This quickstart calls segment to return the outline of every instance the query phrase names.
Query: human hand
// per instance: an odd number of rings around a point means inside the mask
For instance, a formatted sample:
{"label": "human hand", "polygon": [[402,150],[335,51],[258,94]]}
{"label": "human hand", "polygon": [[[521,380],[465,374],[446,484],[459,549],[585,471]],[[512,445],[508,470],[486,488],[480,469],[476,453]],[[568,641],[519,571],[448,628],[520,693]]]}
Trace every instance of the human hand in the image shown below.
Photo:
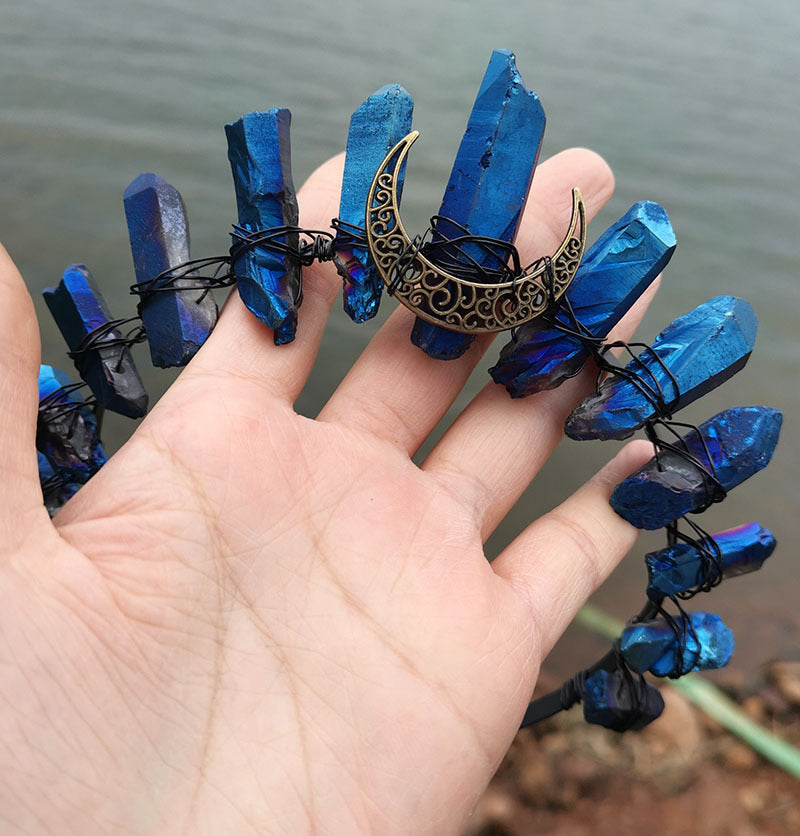
{"label": "human hand", "polygon": [[[562,438],[563,419],[593,383],[590,369],[557,390],[515,402],[490,382],[457,419],[419,468],[410,459],[450,406],[490,341],[482,337],[462,358],[446,363],[431,360],[408,342],[413,315],[395,310],[315,421],[298,415],[291,408],[309,375],[340,280],[329,264],[304,270],[305,298],[296,342],[279,348],[233,293],[206,345],[111,461],[50,521],[42,505],[34,450],[39,352],[31,301],[11,261],[3,254],[0,264],[0,361],[3,561],[0,570],[2,649],[2,788],[0,816],[12,833],[457,833],[514,737],[544,657],[581,605],[632,545],[636,531],[612,512],[607,501],[613,486],[650,455],[644,442],[627,446],[604,470],[555,510],[534,522],[490,565],[482,546]],[[581,187],[589,218],[609,199],[614,183],[605,163],[588,151],[572,150],[540,165],[517,242],[525,262],[554,249],[569,221],[572,185]],[[324,228],[337,209],[342,157],[319,168],[299,195],[302,225]],[[651,294],[647,294],[613,336],[628,337]]]}

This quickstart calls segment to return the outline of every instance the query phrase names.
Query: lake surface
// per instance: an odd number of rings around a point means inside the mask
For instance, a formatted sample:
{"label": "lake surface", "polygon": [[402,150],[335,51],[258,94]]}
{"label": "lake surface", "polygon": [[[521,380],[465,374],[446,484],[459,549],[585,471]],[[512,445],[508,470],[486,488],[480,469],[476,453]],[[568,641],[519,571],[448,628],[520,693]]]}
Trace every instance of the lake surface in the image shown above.
{"label": "lake surface", "polygon": [[[646,3],[566,4],[559,2],[388,2],[287,3],[193,0],[118,3],[29,0],[1,10],[0,238],[17,260],[35,298],[42,328],[43,361],[68,368],[62,341],[41,299],[40,289],[57,282],[66,264],[83,261],[94,271],[116,316],[132,315],[135,301],[126,293],[133,276],[121,199],[126,184],[141,171],[155,171],[180,188],[188,208],[195,257],[223,252],[235,208],[222,126],[244,112],[285,105],[291,109],[295,183],[344,146],[350,112],[380,84],[401,82],[415,98],[414,126],[423,132],[410,160],[403,215],[415,232],[435,213],[479,81],[493,47],[512,48],[525,82],[539,93],[549,120],[541,159],[571,145],[591,146],[607,158],[617,176],[617,192],[590,230],[590,240],[640,198],[666,206],[680,243],[640,335],[649,340],[674,317],[719,294],[737,294],[750,299],[760,319],[758,343],[748,366],[734,379],[681,414],[698,423],[726,406],[761,403],[785,410],[784,435],[773,464],[706,514],[702,524],[712,532],[754,519],[776,531],[780,547],[761,573],[728,582],[696,607],[718,611],[735,630],[739,649],[733,665],[747,674],[771,657],[800,658],[797,606],[800,597],[798,476],[800,251],[797,230],[800,6],[793,0]],[[488,544],[494,554],[528,522],[569,494],[615,451],[612,444],[566,442]],[[298,408],[314,415],[378,325],[355,327],[338,310],[330,321],[321,358]],[[661,545],[663,538],[647,535],[595,598],[620,618],[635,612],[644,594],[643,552]],[[573,629],[554,655],[552,664],[565,672],[592,659],[598,643]],[[135,355],[153,400],[175,376],[149,367],[146,349]],[[133,424],[111,416],[104,435],[110,449],[124,442]],[[459,406],[484,383],[497,346],[480,366]]]}

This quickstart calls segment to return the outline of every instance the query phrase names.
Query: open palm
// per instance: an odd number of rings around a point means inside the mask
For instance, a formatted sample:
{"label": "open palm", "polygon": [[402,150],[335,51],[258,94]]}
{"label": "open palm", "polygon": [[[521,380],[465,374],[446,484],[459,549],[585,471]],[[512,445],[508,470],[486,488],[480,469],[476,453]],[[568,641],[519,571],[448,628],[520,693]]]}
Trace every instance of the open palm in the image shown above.
{"label": "open palm", "polygon": [[[339,281],[330,265],[308,268],[297,342],[279,348],[233,293],[211,338],[129,441],[50,523],[42,506],[34,448],[38,339],[29,296],[6,256],[0,265],[0,359],[3,558],[0,568],[1,693],[0,818],[14,833],[457,833],[511,742],[532,691],[540,662],[582,603],[631,545],[635,534],[606,504],[612,486],[648,455],[632,445],[562,506],[532,524],[490,566],[482,546],[558,443],[564,417],[591,384],[591,371],[553,392],[516,402],[491,383],[473,400],[419,468],[410,458],[450,406],[489,342],[483,338],[459,361],[437,363],[408,343],[412,314],[398,309],[380,331],[315,421],[299,416],[291,408],[310,371]],[[554,249],[569,221],[572,185],[582,188],[590,217],[612,193],[612,177],[600,159],[586,151],[570,151],[540,166],[517,243],[525,261]],[[316,172],[299,196],[303,225],[318,229],[336,213],[342,161],[338,157]]]}

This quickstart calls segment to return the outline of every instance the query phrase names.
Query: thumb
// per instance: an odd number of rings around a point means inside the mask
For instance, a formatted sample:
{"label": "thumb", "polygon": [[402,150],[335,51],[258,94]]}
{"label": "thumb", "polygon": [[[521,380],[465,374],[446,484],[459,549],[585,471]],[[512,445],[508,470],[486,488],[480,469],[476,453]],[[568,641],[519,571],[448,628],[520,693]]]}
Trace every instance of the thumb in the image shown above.
{"label": "thumb", "polygon": [[39,332],[32,301],[19,272],[4,248],[0,244],[0,475],[0,535],[4,544],[12,546],[20,542],[28,528],[20,515],[42,508],[42,497],[39,482],[35,443],[38,402],[38,376],[40,357]]}

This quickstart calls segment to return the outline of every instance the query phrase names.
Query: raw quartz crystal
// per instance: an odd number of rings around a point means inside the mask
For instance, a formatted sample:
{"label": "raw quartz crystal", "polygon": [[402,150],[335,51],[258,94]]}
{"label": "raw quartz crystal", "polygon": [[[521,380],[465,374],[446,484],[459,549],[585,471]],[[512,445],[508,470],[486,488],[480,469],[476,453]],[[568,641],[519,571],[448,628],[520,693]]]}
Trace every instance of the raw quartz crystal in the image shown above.
{"label": "raw quartz crystal", "polygon": [[[467,229],[469,233],[513,243],[528,194],[545,127],[545,114],[536,94],[526,88],[516,68],[514,54],[507,50],[494,50],[474,104],[444,195],[439,214],[443,219],[451,219]],[[450,331],[417,318],[412,333],[412,343],[434,358],[448,360],[461,356],[473,341],[473,335]],[[437,226],[434,242],[463,235],[463,230],[442,220]],[[468,253],[483,266],[497,267],[497,259],[474,244]]]}
{"label": "raw quartz crystal", "polygon": [[[675,235],[666,212],[658,203],[640,201],[603,233],[585,255],[575,277],[566,292],[566,297],[577,319],[591,338],[604,339],[637,299],[669,262],[676,245]],[[505,386],[511,397],[518,398],[559,386],[582,369],[590,354],[582,341],[566,334],[544,318],[539,317],[521,326],[503,348],[497,364],[489,370],[494,381]],[[556,314],[557,322],[572,331],[575,327],[561,305]]]}
{"label": "raw quartz crystal", "polygon": [[639,677],[618,669],[612,670],[598,669],[585,680],[583,698],[583,711],[586,722],[621,732],[631,730],[640,730],[659,717],[664,710],[664,702],[659,690]]}
{"label": "raw quartz crystal", "polygon": [[91,409],[77,391],[66,392],[58,391],[73,384],[65,372],[47,365],[41,365],[38,379],[39,405],[37,420],[36,447],[49,461],[55,473],[67,483],[84,484],[107,460],[98,436],[96,419]]}
{"label": "raw quartz crystal", "polygon": [[612,493],[610,504],[618,514],[639,529],[656,530],[687,513],[705,508],[715,497],[715,487],[705,471],[712,472],[725,491],[729,491],[766,466],[772,457],[780,433],[782,415],[779,410],[762,406],[750,406],[726,409],[698,427],[699,433],[693,429],[675,443],[676,450],[665,449],[618,485]]}
{"label": "raw quartz crystal", "polygon": [[[107,328],[93,349],[80,353],[74,359],[76,368],[81,377],[89,386],[98,404],[110,410],[132,418],[142,417],[147,411],[148,397],[136,368],[129,348],[121,343],[122,335],[118,328]],[[109,324],[112,319],[108,306],[93,277],[85,265],[73,264],[66,268],[58,285],[44,290],[43,297],[71,352],[79,351],[90,332]]]}
{"label": "raw quartz crystal", "polygon": [[671,623],[662,618],[631,624],[623,631],[620,644],[622,654],[627,664],[634,670],[641,673],[650,672],[655,675],[676,678],[690,672],[724,667],[730,661],[734,648],[733,634],[716,614],[697,611],[687,615],[675,616]]}
{"label": "raw quartz crystal", "polygon": [[[348,136],[339,213],[339,219],[344,225],[343,233],[337,233],[337,250],[334,263],[343,280],[343,294],[344,310],[354,322],[362,323],[377,315],[382,292],[382,282],[366,247],[347,243],[347,232],[354,227],[363,229],[365,225],[367,196],[374,176],[387,154],[411,129],[413,102],[406,90],[397,84],[383,86],[363,102],[351,117]],[[402,193],[403,179],[402,170],[395,190],[399,201]]]}
{"label": "raw quartz crystal", "polygon": [[[148,283],[160,274],[189,260],[189,233],[184,204],[179,191],[156,174],[143,173],[133,180],[124,192],[124,203],[137,284]],[[139,312],[145,327],[153,365],[162,368],[186,365],[206,340],[216,323],[218,311],[212,295],[192,286],[197,283],[189,277],[170,282],[171,288],[140,297]]]}
{"label": "raw quartz crystal", "polygon": [[[648,572],[647,596],[652,600],[659,601],[667,596],[679,594],[693,589],[707,580],[724,579],[758,570],[766,559],[773,553],[776,543],[774,535],[755,521],[747,524],[715,534],[709,538],[701,540],[699,546],[687,543],[679,543],[645,555],[645,561]],[[710,555],[716,555],[716,559],[710,559]]]}
{"label": "raw quartz crystal", "polygon": [[80,486],[72,482],[67,481],[67,477],[58,473],[44,454],[37,452],[38,469],[43,498],[46,509],[51,517],[76,493]]}
{"label": "raw quartz crystal", "polygon": [[[235,190],[239,225],[248,231],[267,230],[285,226],[298,226],[298,208],[291,170],[290,133],[291,114],[288,109],[279,108],[245,114],[238,120],[225,126],[228,150]],[[261,246],[242,251],[232,264],[240,297],[248,309],[274,332],[273,336],[276,346],[294,341],[297,325],[297,311],[301,298],[301,267],[296,258]],[[295,231],[277,236],[276,242],[296,249],[299,237]]]}
{"label": "raw quartz crystal", "polygon": [[[675,320],[657,336],[651,346],[643,351],[625,367],[628,372],[636,376],[640,385],[620,375],[611,375],[571,413],[565,424],[566,435],[575,440],[602,439],[625,439],[657,414],[657,405],[652,393],[658,393],[670,412],[679,410],[711,391],[743,368],[753,349],[757,327],[755,314],[747,301],[731,296],[721,296],[710,300]],[[642,391],[642,385],[652,390],[650,394]]]}

